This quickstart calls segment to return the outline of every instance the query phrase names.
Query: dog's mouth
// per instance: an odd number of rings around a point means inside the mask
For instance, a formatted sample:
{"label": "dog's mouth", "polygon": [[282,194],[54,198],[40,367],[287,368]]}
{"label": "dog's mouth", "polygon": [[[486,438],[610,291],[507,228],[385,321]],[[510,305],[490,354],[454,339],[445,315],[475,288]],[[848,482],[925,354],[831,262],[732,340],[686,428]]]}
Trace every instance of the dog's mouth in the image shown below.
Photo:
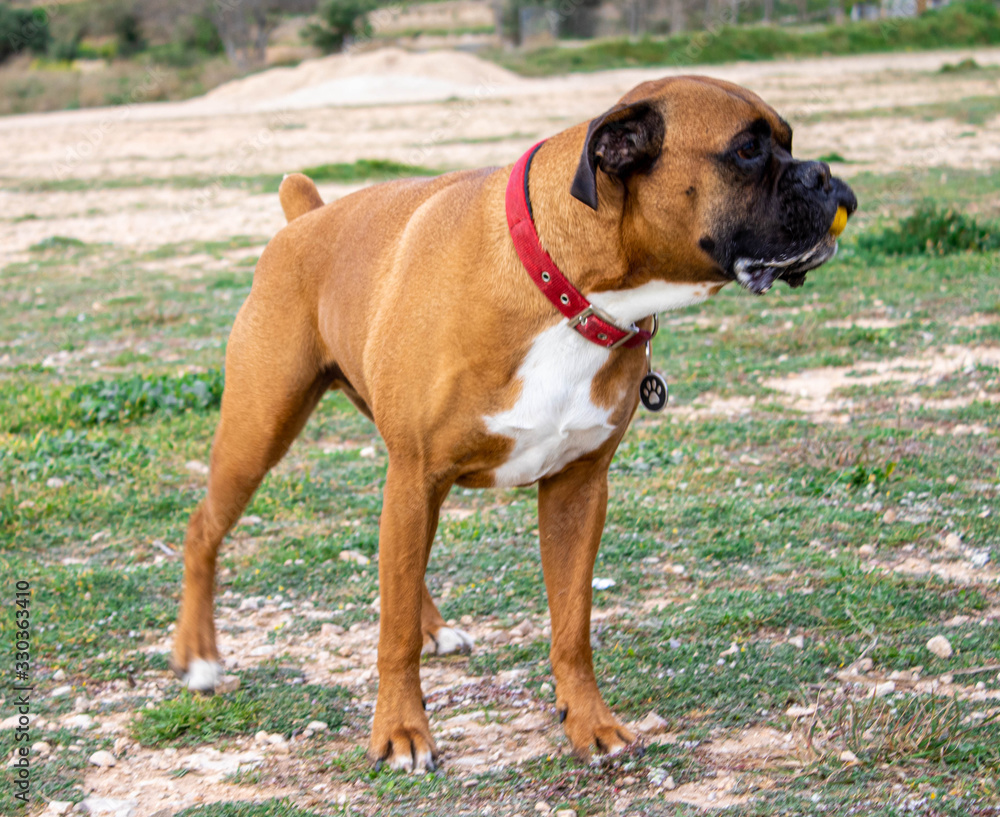
{"label": "dog's mouth", "polygon": [[733,271],[736,279],[741,286],[755,294],[760,295],[766,293],[778,279],[784,281],[792,288],[802,286],[808,272],[818,267],[830,259],[836,254],[838,246],[836,238],[832,233],[828,233],[813,246],[801,253],[793,256],[781,256],[769,259],[761,259],[742,257],[736,259],[733,265]]}

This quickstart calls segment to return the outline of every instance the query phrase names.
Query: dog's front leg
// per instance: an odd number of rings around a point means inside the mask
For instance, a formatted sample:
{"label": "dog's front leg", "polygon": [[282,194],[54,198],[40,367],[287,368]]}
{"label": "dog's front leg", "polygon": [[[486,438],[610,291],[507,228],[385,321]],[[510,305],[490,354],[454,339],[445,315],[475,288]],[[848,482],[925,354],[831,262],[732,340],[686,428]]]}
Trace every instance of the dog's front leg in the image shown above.
{"label": "dog's front leg", "polygon": [[616,753],[635,740],[635,736],[619,722],[604,702],[598,690],[592,663],[590,632],[593,568],[606,518],[608,458],[596,463],[580,463],[539,484],[539,526],[542,560],[551,617],[552,640],[550,657],[556,681],[557,708],[574,753],[582,760],[588,760],[593,746],[601,753]]}
{"label": "dog's front leg", "polygon": [[379,687],[369,754],[374,763],[384,762],[394,769],[432,771],[435,767],[436,750],[430,732],[420,687],[419,666],[423,638],[421,620],[425,570],[437,524],[440,506],[450,486],[433,484],[416,468],[395,465],[390,454],[390,464],[385,485],[379,537],[380,631],[378,650]]}

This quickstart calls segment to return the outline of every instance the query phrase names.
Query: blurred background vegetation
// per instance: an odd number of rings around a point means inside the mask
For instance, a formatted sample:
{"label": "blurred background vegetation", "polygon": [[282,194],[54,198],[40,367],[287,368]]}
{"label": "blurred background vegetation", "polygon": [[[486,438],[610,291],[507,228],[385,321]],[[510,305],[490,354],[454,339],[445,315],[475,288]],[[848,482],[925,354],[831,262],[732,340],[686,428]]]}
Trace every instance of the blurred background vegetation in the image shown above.
{"label": "blurred background vegetation", "polygon": [[346,50],[368,50],[391,44],[414,49],[457,48],[476,51],[522,74],[533,75],[640,65],[678,65],[735,60],[1000,44],[1000,16],[993,0],[964,0],[934,9],[935,0],[438,0],[412,3],[389,0],[79,0],[54,4],[0,1],[0,114],[184,98],[200,94],[234,77],[275,65],[294,65],[305,59]]}

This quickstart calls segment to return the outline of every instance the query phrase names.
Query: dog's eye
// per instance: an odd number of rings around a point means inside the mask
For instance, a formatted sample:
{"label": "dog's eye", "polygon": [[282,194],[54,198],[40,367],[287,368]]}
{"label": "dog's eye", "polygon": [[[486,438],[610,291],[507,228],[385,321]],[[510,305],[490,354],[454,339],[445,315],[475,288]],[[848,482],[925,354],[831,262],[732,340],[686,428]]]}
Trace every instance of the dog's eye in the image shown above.
{"label": "dog's eye", "polygon": [[747,139],[736,151],[738,157],[744,160],[751,160],[758,157],[762,152],[763,148],[760,139],[754,136]]}

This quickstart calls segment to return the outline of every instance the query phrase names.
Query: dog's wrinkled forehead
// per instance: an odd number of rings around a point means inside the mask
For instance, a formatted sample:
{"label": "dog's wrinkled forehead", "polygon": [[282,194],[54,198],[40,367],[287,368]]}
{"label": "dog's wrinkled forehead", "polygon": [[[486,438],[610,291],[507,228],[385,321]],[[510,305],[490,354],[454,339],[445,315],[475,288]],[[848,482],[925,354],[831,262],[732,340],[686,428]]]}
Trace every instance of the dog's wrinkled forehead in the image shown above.
{"label": "dog's wrinkled forehead", "polygon": [[714,78],[701,76],[681,76],[646,82],[633,89],[620,100],[624,105],[646,99],[658,105],[667,123],[668,143],[690,139],[710,150],[723,147],[735,136],[763,122],[767,124],[777,144],[791,151],[792,128],[776,111],[755,93],[738,85]]}

